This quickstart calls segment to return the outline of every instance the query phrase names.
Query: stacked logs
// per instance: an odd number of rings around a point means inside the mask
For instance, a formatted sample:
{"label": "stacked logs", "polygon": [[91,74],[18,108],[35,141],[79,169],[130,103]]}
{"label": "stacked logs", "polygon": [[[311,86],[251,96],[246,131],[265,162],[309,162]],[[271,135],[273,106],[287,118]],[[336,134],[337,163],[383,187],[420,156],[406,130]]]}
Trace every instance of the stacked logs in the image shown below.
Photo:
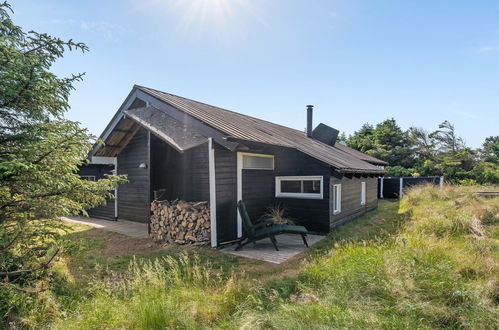
{"label": "stacked logs", "polygon": [[158,242],[174,243],[179,244],[202,244],[210,240],[210,212],[208,202],[187,202],[182,200],[168,201],[160,201],[156,200],[151,203],[151,209],[152,213],[151,220],[151,238]]}

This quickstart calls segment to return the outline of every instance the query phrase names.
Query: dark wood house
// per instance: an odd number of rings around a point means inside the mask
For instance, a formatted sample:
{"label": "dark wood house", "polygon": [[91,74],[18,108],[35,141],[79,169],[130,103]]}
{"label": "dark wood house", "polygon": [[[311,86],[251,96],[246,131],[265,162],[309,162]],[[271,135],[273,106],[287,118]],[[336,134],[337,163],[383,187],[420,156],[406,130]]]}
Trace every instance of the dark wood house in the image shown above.
{"label": "dark wood house", "polygon": [[[377,177],[384,174],[385,162],[356,151],[336,142],[338,131],[322,123],[312,130],[312,105],[307,108],[307,133],[297,130],[160,91],[135,85],[100,137],[106,144],[96,146],[92,153],[92,159],[109,159],[118,174],[127,174],[129,182],[120,186],[117,190],[115,201],[104,207],[113,211],[116,218],[143,222],[149,221],[150,205],[156,191],[162,191],[163,198],[170,200],[181,199],[188,201],[209,201],[211,213],[211,235],[212,247],[242,236],[242,222],[236,211],[236,202],[241,199],[245,201],[251,216],[256,218],[265,213],[268,207],[277,204],[282,205],[290,218],[314,232],[328,232],[332,228],[377,206]],[[93,216],[99,216],[91,210]]]}

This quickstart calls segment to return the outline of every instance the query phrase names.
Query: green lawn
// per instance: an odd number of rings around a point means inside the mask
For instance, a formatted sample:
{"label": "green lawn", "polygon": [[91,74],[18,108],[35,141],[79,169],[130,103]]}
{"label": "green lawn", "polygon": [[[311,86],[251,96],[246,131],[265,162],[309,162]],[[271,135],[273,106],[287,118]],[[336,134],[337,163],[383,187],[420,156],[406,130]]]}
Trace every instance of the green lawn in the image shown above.
{"label": "green lawn", "polygon": [[378,209],[334,230],[328,237],[285,263],[278,265],[233,256],[205,247],[161,247],[144,240],[129,238],[78,225],[67,237],[67,249],[55,266],[49,290],[23,313],[23,323],[30,327],[80,328],[143,328],[152,329],[175,328],[277,328],[281,329],[322,328],[496,328],[498,323],[499,283],[497,278],[499,257],[498,230],[499,199],[482,199],[472,195],[470,189],[450,187],[443,190],[428,187],[415,189],[401,201],[380,201]]}

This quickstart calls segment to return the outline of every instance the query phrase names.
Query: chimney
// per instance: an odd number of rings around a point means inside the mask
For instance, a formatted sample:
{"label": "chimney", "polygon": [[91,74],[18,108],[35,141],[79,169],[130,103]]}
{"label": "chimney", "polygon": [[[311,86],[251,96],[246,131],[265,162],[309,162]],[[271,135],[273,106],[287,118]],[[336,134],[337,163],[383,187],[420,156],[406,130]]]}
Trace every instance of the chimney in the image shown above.
{"label": "chimney", "polygon": [[313,109],[313,105],[307,105],[307,128],[306,132],[308,137],[312,137],[312,127]]}

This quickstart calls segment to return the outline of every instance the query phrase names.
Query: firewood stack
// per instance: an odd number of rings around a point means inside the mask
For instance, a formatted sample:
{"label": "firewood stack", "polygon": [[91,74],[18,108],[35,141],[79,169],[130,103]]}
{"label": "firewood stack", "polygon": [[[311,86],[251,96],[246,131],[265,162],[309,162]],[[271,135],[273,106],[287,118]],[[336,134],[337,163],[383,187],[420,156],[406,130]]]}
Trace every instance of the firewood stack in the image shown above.
{"label": "firewood stack", "polygon": [[202,244],[210,240],[210,212],[208,202],[189,202],[181,200],[168,201],[164,200],[160,201],[156,200],[151,203],[151,238],[158,242],[162,242],[180,244]]}

